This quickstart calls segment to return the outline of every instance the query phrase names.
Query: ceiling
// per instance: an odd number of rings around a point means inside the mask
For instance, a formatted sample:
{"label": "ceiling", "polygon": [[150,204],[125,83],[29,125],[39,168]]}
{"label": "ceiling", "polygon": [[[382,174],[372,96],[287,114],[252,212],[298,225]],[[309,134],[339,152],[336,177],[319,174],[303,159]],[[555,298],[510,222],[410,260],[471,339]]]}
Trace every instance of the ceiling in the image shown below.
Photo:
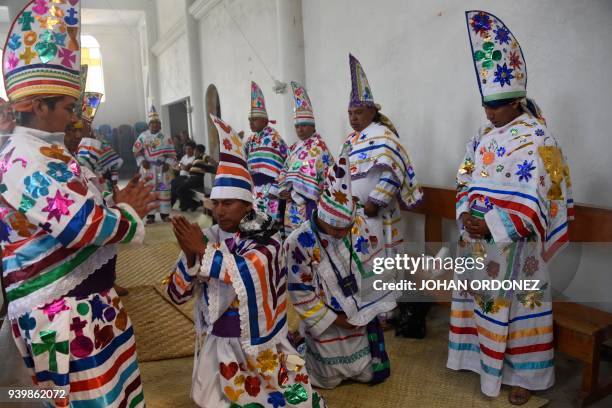
{"label": "ceiling", "polygon": [[[136,26],[143,15],[144,17],[144,12],[137,10],[126,10],[104,9],[93,9],[83,8],[82,13],[83,18],[82,21],[83,25],[114,26]],[[7,6],[0,6],[0,23],[10,23],[9,18],[9,11]]]}
{"label": "ceiling", "polygon": [[112,26],[136,26],[138,22],[144,15],[144,11],[132,10],[97,9],[90,9],[84,8],[82,11],[82,24],[85,25]]}

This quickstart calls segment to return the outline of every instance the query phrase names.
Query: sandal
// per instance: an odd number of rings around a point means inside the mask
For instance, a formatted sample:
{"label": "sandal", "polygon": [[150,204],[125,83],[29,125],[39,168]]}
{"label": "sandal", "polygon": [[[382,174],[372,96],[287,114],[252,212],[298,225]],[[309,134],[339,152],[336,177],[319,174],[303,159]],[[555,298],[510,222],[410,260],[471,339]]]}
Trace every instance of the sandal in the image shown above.
{"label": "sandal", "polygon": [[531,396],[531,392],[525,388],[519,387],[512,387],[510,391],[509,398],[509,402],[513,405],[523,405],[528,402]]}

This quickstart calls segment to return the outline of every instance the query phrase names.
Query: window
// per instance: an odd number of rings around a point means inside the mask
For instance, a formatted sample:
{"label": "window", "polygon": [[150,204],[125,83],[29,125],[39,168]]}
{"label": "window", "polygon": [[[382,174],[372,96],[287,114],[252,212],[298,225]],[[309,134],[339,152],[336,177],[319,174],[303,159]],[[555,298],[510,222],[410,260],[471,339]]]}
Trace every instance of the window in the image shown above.
{"label": "window", "polygon": [[[100,50],[100,45],[94,37],[90,35],[83,35],[81,38],[81,65],[88,65],[88,71],[86,87],[85,91],[92,92],[99,92],[105,95],[104,77],[103,73],[102,58]],[[105,97],[101,99],[104,101]]]}

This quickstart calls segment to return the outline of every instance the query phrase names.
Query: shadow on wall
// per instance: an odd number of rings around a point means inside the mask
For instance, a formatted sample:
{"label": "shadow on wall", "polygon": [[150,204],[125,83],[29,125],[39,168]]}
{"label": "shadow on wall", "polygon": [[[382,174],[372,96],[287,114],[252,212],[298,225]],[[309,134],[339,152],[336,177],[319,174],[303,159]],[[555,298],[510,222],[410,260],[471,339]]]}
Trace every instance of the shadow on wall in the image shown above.
{"label": "shadow on wall", "polygon": [[137,165],[132,152],[132,147],[138,135],[148,128],[146,122],[137,122],[133,126],[127,124],[114,128],[109,125],[101,125],[96,129],[103,139],[110,143],[122,159],[123,164],[120,170],[120,178],[131,178],[137,171]]}

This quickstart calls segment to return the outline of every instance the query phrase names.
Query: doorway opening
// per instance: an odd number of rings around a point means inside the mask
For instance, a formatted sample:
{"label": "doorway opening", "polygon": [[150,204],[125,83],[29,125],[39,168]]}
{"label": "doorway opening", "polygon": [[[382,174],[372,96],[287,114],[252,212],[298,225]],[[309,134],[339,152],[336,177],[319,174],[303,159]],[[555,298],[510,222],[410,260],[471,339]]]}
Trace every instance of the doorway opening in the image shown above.
{"label": "doorway opening", "polygon": [[213,83],[207,88],[205,100],[207,124],[208,146],[208,153],[217,163],[219,159],[219,135],[215,125],[210,117],[210,113],[221,118],[221,113],[220,102],[217,89]]}

